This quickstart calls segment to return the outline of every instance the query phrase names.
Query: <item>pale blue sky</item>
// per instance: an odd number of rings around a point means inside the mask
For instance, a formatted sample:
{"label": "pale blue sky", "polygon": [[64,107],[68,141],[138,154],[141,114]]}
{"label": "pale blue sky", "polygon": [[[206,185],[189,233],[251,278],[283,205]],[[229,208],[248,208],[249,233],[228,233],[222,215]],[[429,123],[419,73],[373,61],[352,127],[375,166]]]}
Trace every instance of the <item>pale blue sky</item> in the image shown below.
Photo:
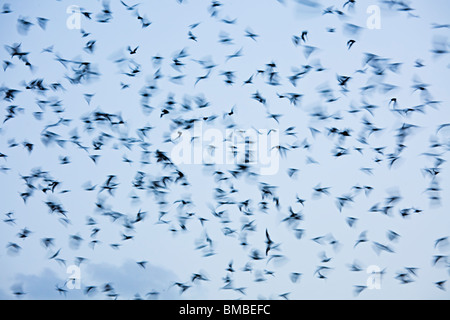
{"label": "pale blue sky", "polygon": [[[375,265],[386,270],[380,290],[365,290],[358,299],[449,299],[449,293],[435,287],[435,282],[449,280],[449,267],[444,265],[431,266],[433,255],[449,255],[449,247],[434,247],[435,240],[450,234],[448,162],[442,163],[438,181],[442,198],[439,205],[431,205],[426,191],[431,180],[421,170],[434,164],[431,159],[420,154],[433,151],[448,161],[448,146],[430,150],[430,139],[449,140],[443,131],[435,137],[437,126],[450,122],[448,81],[450,74],[449,54],[437,56],[431,52],[435,39],[448,39],[449,28],[432,29],[432,23],[449,24],[450,2],[443,0],[410,2],[415,18],[375,1],[358,0],[352,12],[342,8],[345,1],[302,1],[286,0],[284,4],[274,0],[223,0],[216,18],[209,16],[210,1],[194,0],[141,1],[137,11],[153,23],[147,28],[141,28],[140,21],[118,1],[111,0],[112,21],[103,25],[94,20],[102,8],[100,1],[44,1],[16,0],[10,2],[12,13],[0,14],[1,42],[4,47],[19,43],[35,68],[33,72],[2,48],[0,59],[13,62],[14,66],[0,72],[0,86],[21,90],[14,101],[0,101],[0,116],[5,117],[8,106],[17,105],[25,110],[0,126],[0,152],[9,156],[0,162],[11,170],[0,174],[0,215],[14,211],[15,225],[0,223],[0,298],[13,299],[11,287],[21,285],[28,299],[64,299],[54,288],[63,285],[67,278],[66,268],[48,257],[61,248],[60,255],[70,266],[78,256],[89,260],[80,266],[82,287],[112,283],[122,298],[129,299],[157,289],[165,299],[230,299],[279,298],[280,294],[290,292],[290,299],[354,299],[353,286],[367,284],[366,266]],[[307,138],[311,150],[295,149],[281,160],[277,175],[229,180],[238,191],[229,197],[237,202],[252,198],[253,216],[245,217],[233,205],[227,208],[231,223],[227,226],[240,232],[245,221],[255,220],[256,231],[248,235],[248,249],[241,248],[238,236],[224,236],[222,224],[210,214],[216,184],[211,170],[199,165],[180,165],[191,186],[172,186],[167,196],[167,224],[157,224],[159,207],[153,195],[145,191],[134,192],[131,184],[138,171],[144,171],[151,180],[170,174],[152,159],[151,164],[144,166],[139,163],[142,149],[137,144],[130,149],[116,143],[120,137],[138,137],[136,130],[147,125],[154,127],[146,141],[152,144],[149,149],[170,152],[173,145],[163,142],[165,135],[171,133],[171,119],[205,117],[214,114],[219,116],[210,126],[224,131],[231,122],[241,129],[255,128],[284,130],[294,125],[297,138],[285,136],[280,137],[281,144],[300,144]],[[83,144],[89,146],[88,153],[69,143],[63,149],[57,145],[44,146],[39,137],[46,125],[56,123],[60,117],[48,105],[40,122],[32,114],[41,111],[35,100],[62,100],[64,118],[73,120],[68,125],[50,129],[67,140],[76,130]],[[109,205],[132,219],[140,209],[148,213],[146,220],[136,225],[134,239],[123,243],[121,250],[113,250],[108,244],[121,242],[123,218],[114,223],[94,209],[99,196]],[[37,166],[62,183],[54,194],[44,194],[38,189],[25,205],[19,194],[27,189],[21,178]],[[101,75],[81,85],[71,85],[65,77],[71,71],[55,60],[55,53],[66,59],[88,60]],[[257,260],[254,273],[242,272],[251,248],[265,251],[266,228],[286,259],[278,263]],[[433,100],[442,101],[439,105],[405,117],[389,110],[389,100],[395,96],[401,109],[425,103],[419,93],[411,88],[415,77],[426,84]],[[419,126],[406,140],[401,159],[389,170],[385,156],[376,164],[373,148],[386,147],[385,155],[395,151],[397,130],[404,122]],[[122,115],[127,125],[119,132],[100,125],[92,134],[84,130],[82,118],[96,110]],[[159,118],[167,97],[172,94],[179,107],[184,98],[202,95],[211,103],[209,107],[183,113],[178,111]],[[158,68],[151,61],[156,54],[164,57],[161,67],[162,78],[149,103],[155,109],[149,116],[142,112],[140,95]],[[281,207],[279,211],[271,204],[267,214],[257,209],[260,196],[258,181],[276,185]],[[81,26],[90,35],[82,39],[80,32],[66,28],[67,8],[74,4],[92,13],[93,20],[82,19]],[[363,60],[367,52],[393,63],[402,63],[399,73],[387,72],[382,76],[374,76]],[[169,230],[178,228],[176,204],[171,204],[178,199],[190,199],[193,205],[188,210],[196,215],[187,225],[188,232]],[[342,145],[350,150],[349,155],[334,159],[332,152],[339,140],[325,133],[331,127],[351,129],[352,136]],[[43,77],[45,85],[60,81],[66,90],[40,95],[25,89],[23,82]],[[271,61],[276,63],[280,86],[270,86],[256,74],[252,85],[241,84]],[[305,229],[305,236],[299,241],[282,220],[288,215],[290,205],[295,211],[302,210],[304,218],[299,227]],[[390,196],[392,189],[403,197],[389,216],[369,212],[370,207]],[[362,191],[350,205],[339,212],[335,203],[336,197],[351,193],[354,185],[368,185],[374,188],[367,198]],[[381,30],[366,29],[367,6],[381,5]],[[51,200],[62,203],[72,224],[63,226],[43,202]],[[192,274],[203,271],[211,281],[194,285],[180,296],[174,282],[189,282]],[[205,257],[194,247],[205,231],[214,241],[216,255]],[[383,130],[370,136],[367,146],[357,141],[364,117]],[[236,272],[232,275],[235,287],[246,287],[246,295],[222,288],[227,266],[232,259]],[[293,87],[287,78],[307,64],[316,67],[318,63],[326,69],[320,72],[311,71]],[[115,174],[120,184],[113,198],[97,191],[110,174]],[[122,73],[130,71],[125,63],[119,67],[113,61],[122,57],[131,58],[140,65],[141,73],[132,79]],[[102,229],[96,238],[101,242],[93,251],[89,246],[91,227],[85,224],[87,217],[93,217]],[[292,35],[300,36],[303,30],[309,31],[306,44],[318,49],[306,58],[302,46],[293,45]],[[394,277],[406,267],[419,267],[414,283],[402,284]],[[211,59],[216,66],[208,79],[194,85],[196,78],[207,73],[193,60]],[[99,152],[92,150],[92,140],[103,130],[115,137]],[[339,250],[315,243],[312,238],[331,234],[340,242]],[[172,57],[185,47],[189,56],[182,59],[181,74],[171,66]],[[276,94],[302,93],[301,103],[296,108]],[[17,31],[17,20],[20,16],[34,23],[26,36]],[[339,100],[327,104],[316,92],[327,86]],[[87,297],[79,290],[68,290],[67,299],[106,298],[103,293]],[[316,200],[311,194],[318,183],[330,189],[330,195]],[[390,245],[396,252],[375,254],[371,241]],[[318,121],[310,115],[319,109],[342,119]],[[8,148],[10,138],[20,144],[25,140],[36,145],[30,154],[22,147]],[[399,209],[418,207],[424,212],[405,219],[399,215]],[[351,108],[360,108],[366,102],[378,106],[372,117],[367,111],[348,113]],[[341,93],[336,75],[351,76],[346,94]],[[331,267],[326,280],[318,279],[314,272],[319,264]],[[266,281],[254,282],[255,274],[264,269],[275,271],[275,276],[265,275]],[[225,85],[223,71],[235,71],[236,83],[230,86]],[[79,249],[70,248],[69,237],[78,234],[84,239]],[[345,12],[346,18],[321,12],[330,5]],[[343,28],[348,23],[362,27],[358,35],[348,35]],[[55,247],[48,251],[40,244],[43,237],[55,238]],[[366,229],[369,242],[353,248],[358,235]],[[6,248],[11,241],[23,247],[18,255],[11,255]],[[257,91],[268,100],[266,108],[250,97]],[[390,242],[386,236],[387,229],[401,234],[399,242]],[[349,272],[347,265],[359,260],[364,271]],[[363,97],[360,88],[369,84],[378,85],[373,92]],[[380,90],[380,83],[396,85],[396,89],[385,94]],[[36,17],[49,18],[45,32],[37,25]],[[96,41],[93,55],[82,49],[89,40]],[[228,34],[233,40],[232,44],[218,43],[220,34]],[[24,227],[32,231],[25,241],[16,236]],[[291,272],[302,273],[300,281],[294,284],[288,279]],[[99,187],[93,192],[83,191],[83,185],[88,181]],[[267,111],[282,115],[279,124],[267,117]],[[353,229],[345,223],[346,216],[359,218]],[[196,43],[188,38],[189,26],[198,22],[192,32],[197,38]],[[247,29],[259,35],[256,41],[244,36]],[[286,172],[293,167],[299,169],[298,175],[291,179]],[[304,209],[295,201],[296,194],[307,200]],[[333,259],[321,264],[318,255],[323,252]],[[181,83],[170,82],[170,76],[185,75]],[[71,164],[61,165],[58,156],[69,156]],[[227,57],[242,48],[242,56],[227,61]],[[97,166],[90,160],[89,154],[101,154]],[[373,176],[362,173],[361,167],[373,167]],[[221,119],[234,106],[235,110],[231,120]],[[148,260],[147,269],[143,270],[134,262]],[[128,55],[127,46],[139,47],[135,55]],[[196,216],[209,219],[203,229]],[[418,58],[426,65],[422,68],[413,67]],[[349,51],[346,45],[349,39],[357,40]],[[95,94],[88,105],[83,94]],[[321,133],[313,137],[309,127],[317,128]],[[307,157],[313,158],[319,164],[306,164]],[[139,195],[140,202],[132,203],[131,195]],[[122,161],[124,155],[135,162],[129,164]],[[219,170],[232,170],[233,166],[218,166]],[[130,88],[121,90],[120,82],[129,84]],[[237,20],[235,24],[224,23],[221,19]],[[52,45],[54,53],[41,51]],[[353,147],[364,147],[362,156]],[[368,68],[365,73],[356,73],[361,68]],[[68,188],[70,193],[57,193]]]}

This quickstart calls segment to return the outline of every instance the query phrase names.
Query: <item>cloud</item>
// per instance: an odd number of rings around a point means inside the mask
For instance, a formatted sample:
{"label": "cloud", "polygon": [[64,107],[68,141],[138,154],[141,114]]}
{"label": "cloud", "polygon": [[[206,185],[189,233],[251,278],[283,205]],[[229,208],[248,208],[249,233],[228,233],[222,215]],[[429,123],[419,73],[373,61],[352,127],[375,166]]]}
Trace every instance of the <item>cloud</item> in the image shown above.
{"label": "cloud", "polygon": [[[108,299],[107,293],[103,290],[105,285],[108,284],[113,288],[110,292],[118,294],[117,299],[132,299],[138,296],[144,299],[149,299],[154,298],[168,300],[190,299],[194,298],[199,299],[205,298],[206,291],[204,289],[193,287],[181,296],[180,291],[173,283],[181,281],[176,274],[170,270],[166,268],[148,263],[144,269],[131,260],[127,260],[121,265],[115,265],[103,263],[87,265],[85,268],[81,267],[81,284],[80,289],[69,289],[67,285],[67,278],[56,273],[52,270],[47,268],[43,270],[40,274],[17,274],[10,286],[12,288],[18,288],[26,294],[19,299],[28,300],[55,300],[66,299],[73,300],[96,299]],[[17,299],[12,292],[6,292],[0,289],[0,300],[12,300]],[[97,288],[92,291],[90,295],[85,295],[85,289],[90,286]],[[150,292],[157,292],[159,295],[146,295]],[[58,287],[66,291],[60,293],[57,289]]]}
{"label": "cloud", "polygon": [[2,290],[0,288],[0,300],[10,300],[14,297],[11,295],[9,295]]}
{"label": "cloud", "polygon": [[160,293],[158,296],[159,299],[180,299],[177,289],[172,286],[175,281],[179,281],[177,275],[169,269],[148,263],[144,269],[131,260],[127,260],[122,266],[117,266],[110,264],[92,264],[87,266],[85,270],[82,270],[82,285],[87,286],[94,286],[98,287],[96,298],[102,298],[107,296],[101,292],[104,285],[108,283],[114,288],[114,292],[119,293],[119,298],[126,299],[131,299],[138,293],[142,298],[146,298],[147,293],[155,291]]}
{"label": "cloud", "polygon": [[[15,277],[15,281],[13,286],[20,286],[25,294],[22,299],[33,300],[39,300],[37,299],[48,300],[71,299],[77,300],[84,299],[84,297],[81,290],[69,290],[65,285],[66,280],[58,276],[55,272],[47,268],[43,270],[41,274],[33,275],[17,274]],[[66,290],[67,290],[66,294],[60,293],[56,290],[57,286]],[[14,298],[11,292],[9,300]],[[3,295],[0,291],[0,297]]]}

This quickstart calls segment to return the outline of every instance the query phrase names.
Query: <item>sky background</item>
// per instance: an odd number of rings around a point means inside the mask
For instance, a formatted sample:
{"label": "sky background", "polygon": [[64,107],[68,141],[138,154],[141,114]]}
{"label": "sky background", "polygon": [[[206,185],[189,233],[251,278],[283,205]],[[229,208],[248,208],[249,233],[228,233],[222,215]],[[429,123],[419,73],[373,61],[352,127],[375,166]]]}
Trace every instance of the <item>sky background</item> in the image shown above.
{"label": "sky background", "polygon": [[[277,299],[289,292],[289,299],[449,299],[449,292],[435,287],[438,281],[449,281],[450,269],[445,259],[433,266],[433,255],[448,256],[450,248],[445,242],[435,247],[436,240],[450,235],[448,162],[442,163],[436,181],[441,189],[439,204],[429,201],[430,178],[422,169],[433,167],[434,158],[423,153],[435,153],[447,161],[450,139],[448,126],[438,131],[439,126],[450,122],[448,79],[450,75],[449,53],[437,55],[431,51],[440,43],[449,51],[449,27],[433,28],[433,23],[449,24],[450,2],[442,0],[408,2],[411,14],[381,2],[358,0],[352,10],[344,1],[270,0],[224,0],[213,18],[209,1],[142,1],[137,11],[153,23],[143,29],[133,10],[127,10],[119,1],[111,0],[112,19],[106,24],[96,21],[103,5],[100,1],[17,1],[10,2],[11,13],[0,14],[0,38],[2,47],[20,43],[33,69],[1,48],[0,59],[15,64],[0,73],[0,87],[20,90],[13,102],[6,99],[1,89],[0,116],[6,117],[11,104],[23,109],[0,126],[0,153],[7,155],[0,163],[6,169],[0,172],[0,214],[13,213],[15,224],[0,222],[0,299],[14,299],[17,287],[26,293],[21,299],[106,299],[102,286],[110,282],[120,299],[146,298],[146,293],[157,290],[160,299]],[[163,141],[175,131],[172,120],[209,117],[217,114],[216,120],[202,123],[204,128],[215,128],[225,133],[226,127],[280,130],[280,144],[301,146],[306,140],[311,147],[290,150],[280,161],[279,169],[275,175],[233,178],[229,173],[233,165],[218,165],[213,168],[197,164],[180,164],[179,169],[185,174],[190,186],[170,184],[162,208],[150,190],[137,190],[131,186],[138,171],[144,172],[149,182],[174,173],[155,161],[154,150],[170,153],[174,145]],[[212,215],[210,207],[218,207],[214,189],[219,187],[228,191],[231,185],[238,191],[226,197],[236,202],[252,199],[253,216],[244,216],[235,205],[222,206],[231,222],[226,225]],[[36,190],[25,204],[20,195],[27,188],[21,176],[27,176],[38,167],[60,183],[53,193]],[[71,84],[66,76],[72,74],[70,62],[66,68],[55,57],[76,61],[88,61],[99,74],[79,84]],[[279,246],[282,257],[252,262],[253,272],[242,272],[253,248],[265,252],[265,229]],[[76,133],[87,150],[80,149],[71,143],[44,145],[40,136],[47,125],[57,123],[61,117],[72,121],[49,129],[65,141]],[[114,127],[96,123],[93,130],[87,131],[82,119],[97,111],[120,115],[126,124]],[[81,28],[90,34],[83,38],[79,30],[66,28],[67,8],[73,4],[92,13],[92,20],[81,18]],[[353,286],[367,285],[366,267],[374,265],[386,270],[379,290],[365,290],[356,297]],[[415,124],[399,160],[390,169],[387,155],[396,150],[397,132],[404,123]],[[277,209],[270,200],[267,213],[259,209],[261,182],[273,185],[281,207]],[[67,267],[74,264],[77,257],[88,259],[81,264],[81,290],[66,288]],[[388,70],[378,76],[363,60],[368,53],[378,56],[381,64],[402,63],[397,73]],[[300,240],[282,220],[288,216],[290,207],[304,216],[298,227],[305,230]],[[65,90],[37,92],[24,88],[32,79],[44,79],[45,86],[59,81]],[[335,197],[354,193],[354,185],[373,187],[368,197],[362,191],[339,212]],[[368,211],[394,193],[402,196],[389,215]],[[380,5],[381,29],[366,28],[369,5]],[[265,70],[270,62],[275,62],[280,84],[272,87],[256,70]],[[369,136],[367,146],[358,141],[364,118],[383,130]],[[426,104],[425,112],[403,115],[392,111],[391,99],[396,97],[400,109]],[[62,224],[59,215],[50,213],[45,201],[54,201],[63,205],[70,223]],[[210,102],[208,107],[182,111],[182,102],[200,96]],[[113,196],[98,191],[110,174],[116,175],[119,185]],[[407,267],[419,268],[413,282],[404,285],[395,277]],[[196,246],[207,234],[213,241],[215,254],[207,257]],[[308,64],[313,69],[293,87],[287,78]],[[114,221],[95,208],[100,200],[123,217]],[[143,111],[141,92],[155,83],[148,104],[154,108],[150,114]],[[413,90],[414,80],[428,84],[429,99],[440,103],[427,105],[425,95]],[[351,136],[340,144],[338,137],[326,134],[331,127],[351,130]],[[123,225],[140,211],[147,212],[146,218],[129,231]],[[198,60],[212,61],[215,66],[207,79],[195,84],[197,78],[206,74]],[[92,143],[103,132],[112,136],[100,151],[93,150]],[[276,95],[293,92],[303,95],[297,107]],[[172,66],[172,58],[183,49],[188,53],[179,71]],[[150,143],[150,164],[141,164],[142,142]],[[187,231],[181,230],[177,218],[187,212],[196,213],[186,224]],[[235,290],[222,289],[226,275],[232,277],[234,288],[246,288],[244,295]],[[175,109],[166,116],[160,116],[170,95],[176,102]],[[17,28],[19,17],[34,23],[25,34]],[[422,213],[403,218],[399,213],[403,208],[420,208]],[[395,253],[374,251],[373,241],[391,246]],[[336,75],[350,76],[346,92],[341,92]],[[317,92],[328,87],[337,100],[329,103]],[[300,35],[307,29],[307,42],[295,47],[291,37]],[[37,100],[60,101],[63,111],[49,105],[42,109]],[[93,217],[101,231],[93,239],[87,217]],[[350,154],[337,158],[332,155],[337,144],[349,149]],[[330,187],[330,195],[313,196],[314,186]],[[234,71],[236,83],[227,86],[222,72]],[[191,283],[192,274],[201,272],[210,281]],[[213,174],[215,170],[225,171],[229,181],[218,182]],[[136,130],[145,126],[154,127],[143,140]],[[367,231],[368,242],[353,246],[362,231]],[[244,232],[241,225],[254,220],[255,232]],[[326,279],[317,278],[317,266],[327,266]],[[268,100],[265,106],[251,98],[256,91]],[[41,238],[52,237],[56,245],[46,250]],[[311,115],[319,111],[334,116],[320,121]],[[401,235],[394,243],[385,236],[389,229]],[[142,71],[134,77],[125,76],[136,63]],[[348,265],[356,261],[363,267],[361,272],[349,271]],[[37,17],[49,18],[45,31],[37,25]],[[89,40],[96,40],[92,54],[83,49]],[[345,14],[323,14],[323,10],[331,6]],[[193,23],[200,23],[192,31],[198,41],[189,40],[188,31]],[[365,104],[377,105],[372,114],[359,109]],[[178,208],[178,199],[188,199],[192,202],[184,209]],[[218,42],[222,34],[234,39],[228,45]],[[282,132],[293,125],[297,136],[287,136]],[[298,283],[290,281],[291,272],[302,273]],[[128,148],[122,143],[124,138],[139,139]],[[83,294],[87,286],[97,286],[96,294]],[[75,234],[84,239],[78,247],[70,239]],[[247,29],[259,35],[255,41],[244,35]],[[32,232],[25,240],[17,236],[25,228]],[[249,246],[242,248],[239,236],[246,234]],[[11,252],[7,244],[14,243],[21,247],[18,253]],[[191,285],[182,295],[176,282]],[[21,145],[24,141],[35,144],[31,153]],[[352,228],[346,222],[347,216],[359,219]],[[66,265],[48,258],[57,252]],[[359,26],[357,33],[348,33],[347,24]],[[158,223],[159,211],[166,211],[165,223]],[[374,89],[363,94],[360,87],[374,84]],[[322,252],[333,259],[325,263],[319,261]],[[282,115],[277,122],[267,116],[268,112]],[[164,58],[158,67],[151,58],[158,55]],[[264,270],[275,271],[264,275],[264,281],[255,281]],[[61,165],[60,156],[70,157],[70,164]],[[300,170],[291,178],[287,173],[289,167]],[[85,191],[86,182],[97,186],[94,191]],[[305,54],[305,45],[316,48],[309,56]],[[122,233],[135,236],[132,240],[122,241]],[[154,81],[154,74],[159,69],[164,78]],[[231,260],[236,271],[231,274],[226,270]],[[382,91],[383,84],[394,85],[392,91]],[[101,242],[93,249],[87,244],[94,239]],[[296,202],[296,195],[306,200],[304,207]],[[241,57],[226,59],[241,48]],[[131,56],[126,47],[140,48]],[[324,235],[323,244],[310,240]],[[135,262],[149,261],[144,270]],[[349,51],[346,45],[349,39],[356,41]],[[237,231],[225,236],[225,226]],[[66,295],[56,291],[56,286],[67,289]],[[374,168],[371,176],[359,169]],[[373,150],[385,146],[384,156]],[[253,84],[242,85],[252,74]],[[417,58],[426,66],[415,68]],[[36,119],[34,112],[42,112],[42,120]],[[209,219],[203,227],[197,218]],[[329,243],[332,238],[340,243],[334,247]],[[222,19],[237,20],[234,24],[225,23]],[[181,73],[182,81],[170,81]],[[96,164],[89,156],[100,155]],[[120,242],[119,251],[109,246]],[[91,101],[85,100],[85,94],[93,94]],[[234,107],[234,115],[223,117]],[[431,149],[434,140],[442,145]],[[10,148],[12,139],[20,145]],[[134,162],[123,163],[124,156]],[[52,45],[52,52],[42,52]],[[309,128],[319,130],[314,136]],[[121,82],[130,86],[122,90]],[[354,147],[364,148],[360,154]]]}

